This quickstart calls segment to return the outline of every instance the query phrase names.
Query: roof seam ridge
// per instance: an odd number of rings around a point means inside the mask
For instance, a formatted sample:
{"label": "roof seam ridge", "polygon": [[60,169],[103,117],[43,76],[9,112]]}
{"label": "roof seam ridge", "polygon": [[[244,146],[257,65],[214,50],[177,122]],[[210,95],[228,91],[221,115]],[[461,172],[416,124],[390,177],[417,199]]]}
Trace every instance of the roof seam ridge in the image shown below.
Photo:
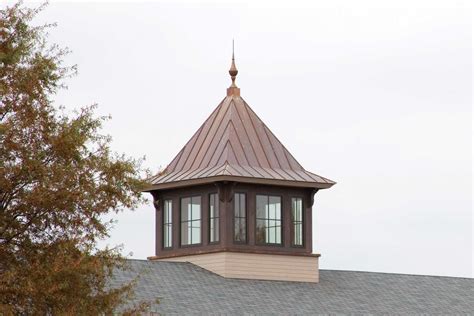
{"label": "roof seam ridge", "polygon": [[[221,158],[224,154],[225,153],[228,146],[229,144],[230,146],[230,140],[227,140],[222,151],[219,156],[216,162],[216,165],[218,165],[220,160],[221,160]],[[229,156],[225,156],[226,161],[228,157]]]}
{"label": "roof seam ridge", "polygon": [[[231,119],[230,124],[232,126],[234,133],[235,134],[239,145],[242,150],[243,156],[248,165],[250,165],[250,162],[246,154],[245,149],[244,149],[242,144],[239,138],[237,135],[236,129],[234,124]],[[237,155],[235,155],[235,152],[233,146],[232,147],[234,154],[236,157],[237,159]],[[230,137],[229,138],[230,140]]]}
{"label": "roof seam ridge", "polygon": [[[199,163],[199,167],[201,167],[205,157],[206,157],[208,152],[216,137],[217,132],[220,128],[224,119],[228,113],[230,107],[227,107],[227,108],[223,115],[222,114],[222,118],[219,122],[216,131],[212,137],[211,141],[204,154],[202,159],[204,159]],[[213,154],[212,154],[206,165],[207,168],[209,166],[213,156]],[[229,103],[233,100],[231,100],[227,102]],[[217,148],[219,146],[216,146],[216,150]],[[225,128],[224,131],[223,133],[225,133]]]}
{"label": "roof seam ridge", "polygon": [[[216,147],[214,151],[209,159],[207,166],[209,166],[218,152],[217,151],[218,148],[221,142],[220,143],[220,139],[219,142]],[[221,136],[221,140],[226,138],[225,137],[226,133],[228,133],[229,123],[228,121],[226,125],[227,126],[225,126]],[[222,154],[222,151],[217,158],[215,164],[217,164]],[[224,144],[223,151],[225,148],[226,144]],[[227,138],[228,140],[228,135]]]}
{"label": "roof seam ridge", "polygon": [[[264,123],[262,122],[263,126],[264,124],[263,129],[269,141],[273,151],[275,151],[275,149],[271,140],[269,136],[267,131],[268,129]],[[282,166],[281,162],[279,160],[278,156],[276,155],[277,160],[280,166],[280,170],[281,170],[291,178],[294,180],[296,180],[295,178],[285,171],[285,170]],[[276,140],[280,143],[280,142],[277,138]],[[289,166],[290,166],[289,162],[287,161]],[[285,157],[286,159],[286,156]]]}
{"label": "roof seam ridge", "polygon": [[[195,136],[196,136],[196,141],[202,131],[203,127],[207,122],[214,114],[219,108],[221,104],[225,101],[226,98],[224,98],[214,110],[208,117],[204,122],[188,141],[184,146],[182,149],[184,154],[184,150]],[[188,156],[183,164],[183,169],[189,157],[189,154]],[[192,147],[191,146],[191,153],[193,149],[194,148],[195,142],[194,143]],[[179,162],[180,161],[178,161],[177,166]],[[199,134],[199,135],[196,134],[200,133]]]}
{"label": "roof seam ridge", "polygon": [[257,139],[261,147],[269,167],[272,168],[271,164],[264,147],[259,134],[255,126],[251,116],[248,110],[249,106],[248,105],[242,97],[242,100],[244,105],[244,109],[250,119],[250,123],[255,133],[256,136],[257,134]]}
{"label": "roof seam ridge", "polygon": [[[199,148],[198,148],[194,159],[196,159],[198,156],[206,139],[207,138],[212,127],[218,116],[219,112],[221,112],[225,103],[225,98],[222,102],[222,106],[220,107],[218,112],[216,112],[208,129],[206,134],[203,138],[201,144],[200,142]],[[195,162],[194,160],[190,165],[189,170],[191,170]],[[206,121],[203,125],[202,127],[206,126],[207,121],[211,119],[210,118],[214,115],[210,114],[212,115]],[[195,143],[196,145],[196,143],[201,135],[199,135]],[[190,154],[193,152],[194,148],[194,146],[191,150]],[[191,155],[188,156],[188,157],[189,158]],[[186,161],[185,166],[187,162],[188,161]]]}
{"label": "roof seam ridge", "polygon": [[[255,159],[259,165],[260,167],[261,165],[261,164],[258,158],[258,156],[251,139],[246,128],[245,124],[243,124],[243,120],[239,113],[238,109],[236,112],[239,119],[242,124],[243,130],[247,138],[253,153],[255,157]],[[244,149],[244,153],[246,156],[246,152]],[[245,104],[243,104],[244,106],[244,111],[245,109]],[[256,132],[257,137],[258,139],[258,135]],[[262,150],[263,152],[263,147]],[[250,166],[250,163],[249,164]]]}

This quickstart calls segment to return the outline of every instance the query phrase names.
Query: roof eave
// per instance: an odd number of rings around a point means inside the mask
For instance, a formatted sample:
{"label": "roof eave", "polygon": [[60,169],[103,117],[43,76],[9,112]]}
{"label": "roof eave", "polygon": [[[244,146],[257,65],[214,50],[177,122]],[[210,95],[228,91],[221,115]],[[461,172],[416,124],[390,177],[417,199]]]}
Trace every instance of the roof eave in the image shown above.
{"label": "roof eave", "polygon": [[337,182],[329,182],[325,183],[319,182],[295,181],[272,179],[270,179],[237,176],[220,175],[211,177],[193,179],[155,184],[151,184],[146,188],[141,191],[144,192],[148,192],[156,190],[161,190],[185,187],[222,181],[232,181],[244,183],[262,184],[278,186],[297,187],[321,189],[326,189],[331,187]]}

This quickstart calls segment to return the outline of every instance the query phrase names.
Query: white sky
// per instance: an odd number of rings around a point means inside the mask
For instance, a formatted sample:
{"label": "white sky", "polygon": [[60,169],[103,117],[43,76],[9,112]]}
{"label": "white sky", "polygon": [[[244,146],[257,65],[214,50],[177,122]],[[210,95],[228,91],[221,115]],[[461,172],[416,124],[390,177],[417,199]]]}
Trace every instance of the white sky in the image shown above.
{"label": "white sky", "polygon": [[[472,10],[468,1],[392,1],[230,2],[185,2],[163,3],[52,3],[37,21],[57,21],[59,26],[51,33],[51,41],[70,47],[73,52],[66,60],[79,65],[79,76],[69,81],[69,90],[60,93],[56,100],[70,109],[93,103],[99,103],[98,114],[111,114],[114,119],[105,125],[104,132],[112,135],[114,150],[135,157],[146,155],[146,166],[155,171],[167,165],[222,99],[230,82],[228,74],[232,37],[236,42],[237,82],[245,99],[306,169],[339,182],[331,189],[318,192],[314,209],[314,252],[321,253],[321,268],[473,277],[472,150]],[[150,203],[134,212],[127,211],[115,217],[118,221],[110,239],[102,244],[124,244],[124,253],[133,252],[134,259],[154,255],[154,209]]]}

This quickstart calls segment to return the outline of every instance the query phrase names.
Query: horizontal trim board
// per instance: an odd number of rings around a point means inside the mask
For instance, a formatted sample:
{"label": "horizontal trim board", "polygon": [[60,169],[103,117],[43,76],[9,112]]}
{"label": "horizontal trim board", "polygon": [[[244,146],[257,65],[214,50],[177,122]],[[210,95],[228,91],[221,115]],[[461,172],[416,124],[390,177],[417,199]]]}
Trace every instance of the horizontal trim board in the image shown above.
{"label": "horizontal trim board", "polygon": [[311,188],[324,189],[332,187],[335,183],[320,183],[316,182],[296,181],[272,179],[256,178],[233,176],[214,176],[212,177],[195,179],[170,182],[155,184],[151,185],[141,191],[144,192],[149,192],[155,190],[166,189],[190,186],[199,184],[203,184],[216,182],[221,181],[234,181],[244,183],[264,184],[271,185],[283,186],[296,187],[306,187]]}

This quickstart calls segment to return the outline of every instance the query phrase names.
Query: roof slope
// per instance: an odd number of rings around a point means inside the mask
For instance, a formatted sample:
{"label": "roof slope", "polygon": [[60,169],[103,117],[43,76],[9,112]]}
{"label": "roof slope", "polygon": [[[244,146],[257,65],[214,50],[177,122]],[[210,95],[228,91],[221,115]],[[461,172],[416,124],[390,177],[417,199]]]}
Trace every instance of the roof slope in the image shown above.
{"label": "roof slope", "polygon": [[160,297],[160,304],[152,306],[152,311],[165,315],[172,314],[187,315],[191,314],[268,315],[360,314],[449,314],[471,314],[474,310],[474,300],[472,300],[473,279],[463,278],[425,276],[379,273],[344,271],[320,270],[320,284],[309,283],[228,279],[219,276],[190,263],[183,263],[130,260],[131,271],[115,270],[112,286],[117,286],[139,275],[136,291],[136,300],[154,300]]}
{"label": "roof slope", "polygon": [[326,188],[332,186],[335,182],[307,171],[303,168],[262,121],[239,95],[228,95],[219,105],[163,172],[150,180],[154,188],[164,187],[168,184],[190,183],[202,183],[206,178],[214,181],[221,179],[233,179],[238,181],[260,183]]}

